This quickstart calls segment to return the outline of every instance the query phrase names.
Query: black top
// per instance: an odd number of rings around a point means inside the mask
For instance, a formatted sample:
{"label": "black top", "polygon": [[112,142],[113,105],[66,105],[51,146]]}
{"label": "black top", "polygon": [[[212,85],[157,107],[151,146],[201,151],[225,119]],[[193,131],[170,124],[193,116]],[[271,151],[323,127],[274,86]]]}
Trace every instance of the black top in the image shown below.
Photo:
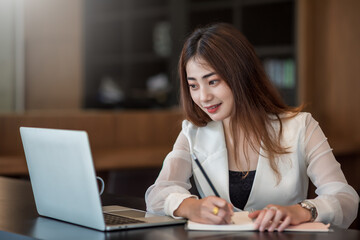
{"label": "black top", "polygon": [[251,171],[250,170],[248,175],[244,178],[243,177],[245,176],[247,172],[243,172],[233,171],[229,170],[229,187],[230,199],[233,205],[238,208],[243,210],[248,200],[252,187],[256,171],[256,170]]}

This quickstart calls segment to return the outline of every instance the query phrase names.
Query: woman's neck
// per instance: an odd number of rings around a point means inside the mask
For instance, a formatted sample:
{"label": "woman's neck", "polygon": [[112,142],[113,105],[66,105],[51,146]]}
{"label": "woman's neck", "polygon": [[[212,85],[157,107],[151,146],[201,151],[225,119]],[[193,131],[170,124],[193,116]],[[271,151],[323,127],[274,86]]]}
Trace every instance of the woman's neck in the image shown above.
{"label": "woman's neck", "polygon": [[[259,156],[259,153],[253,150],[248,143],[244,144],[244,141],[248,142],[247,141],[244,136],[244,132],[240,128],[238,134],[239,139],[237,139],[237,143],[238,155],[239,156],[235,157],[234,135],[231,127],[230,126],[230,119],[225,119],[221,122],[223,123],[224,135],[228,152],[229,170],[242,171],[252,170],[256,169],[257,164]],[[247,162],[245,155],[245,151],[248,154],[249,162]],[[257,150],[261,146],[255,146]],[[236,162],[236,158],[239,159]]]}
{"label": "woman's neck", "polygon": [[226,137],[231,136],[230,123],[230,118],[227,118],[222,121],[224,130],[225,137],[228,138]]}

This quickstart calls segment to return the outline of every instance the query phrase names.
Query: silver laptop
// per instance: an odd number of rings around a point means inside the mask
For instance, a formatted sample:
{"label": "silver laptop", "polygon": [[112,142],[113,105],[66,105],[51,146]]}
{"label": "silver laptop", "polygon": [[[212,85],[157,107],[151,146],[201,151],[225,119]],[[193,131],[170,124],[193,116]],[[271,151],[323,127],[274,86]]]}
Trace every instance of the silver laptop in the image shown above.
{"label": "silver laptop", "polygon": [[164,225],[181,224],[186,220],[180,220],[165,216],[160,216],[136,209],[129,208],[121,206],[102,206],[87,133],[82,131],[20,127],[20,131],[32,187],[36,206],[39,215],[56,219],[103,231],[117,230],[122,229],[139,228]]}

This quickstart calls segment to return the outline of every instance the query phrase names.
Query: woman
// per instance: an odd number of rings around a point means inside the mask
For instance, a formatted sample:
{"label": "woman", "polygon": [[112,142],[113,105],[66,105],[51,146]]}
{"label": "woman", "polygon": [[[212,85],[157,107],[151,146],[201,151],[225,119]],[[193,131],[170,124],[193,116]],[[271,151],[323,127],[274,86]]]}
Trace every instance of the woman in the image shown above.
{"label": "woman", "polygon": [[[261,231],[284,230],[287,226],[309,221],[320,221],[347,228],[356,217],[359,197],[353,188],[347,184],[346,180],[319,125],[309,113],[300,112],[301,108],[293,108],[285,105],[268,79],[253,48],[243,35],[233,26],[221,23],[195,30],[186,41],[180,56],[179,67],[181,86],[181,101],[187,120],[183,120],[182,129],[172,149],[164,161],[163,167],[154,185],[150,186],[146,193],[147,210],[172,216],[186,218],[197,222],[213,224],[223,224],[230,223],[234,209],[251,211],[249,217],[255,219],[255,227]],[[191,155],[195,153],[221,197],[216,197],[197,166],[192,162]],[[314,199],[307,199],[309,177],[317,188],[318,197]],[[201,199],[189,193],[191,185],[189,180],[192,174]]]}

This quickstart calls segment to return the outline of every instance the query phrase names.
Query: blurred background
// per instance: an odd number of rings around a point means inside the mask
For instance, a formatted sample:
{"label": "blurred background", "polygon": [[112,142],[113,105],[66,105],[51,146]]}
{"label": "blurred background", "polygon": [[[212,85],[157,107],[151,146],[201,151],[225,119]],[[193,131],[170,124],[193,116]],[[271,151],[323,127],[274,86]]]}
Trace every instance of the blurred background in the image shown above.
{"label": "blurred background", "polygon": [[231,23],[240,29],[253,45],[269,76],[288,105],[306,104],[305,110],[311,112],[324,131],[349,181],[356,189],[360,190],[360,175],[355,174],[360,170],[360,27],[360,1],[355,0],[130,0],[0,0],[0,137],[0,174],[7,176],[20,176],[28,174],[18,133],[19,125],[75,129],[83,129],[89,132],[96,169],[109,179],[108,191],[115,192],[126,187],[120,185],[127,176],[141,178],[147,183],[137,187],[142,191],[129,193],[143,195],[144,190],[156,177],[164,156],[168,153],[179,131],[182,118],[178,105],[179,91],[177,73],[177,61],[185,37],[197,26],[219,21]]}

